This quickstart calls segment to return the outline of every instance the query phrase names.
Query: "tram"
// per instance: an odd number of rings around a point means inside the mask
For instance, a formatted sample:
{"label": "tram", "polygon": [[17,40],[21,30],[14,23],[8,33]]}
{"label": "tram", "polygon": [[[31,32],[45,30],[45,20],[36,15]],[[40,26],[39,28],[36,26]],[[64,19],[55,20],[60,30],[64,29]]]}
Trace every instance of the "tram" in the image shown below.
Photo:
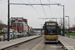
{"label": "tram", "polygon": [[47,42],[58,42],[58,27],[59,29],[57,22],[53,21],[49,21],[45,22],[43,29],[44,29],[44,40],[45,44]]}

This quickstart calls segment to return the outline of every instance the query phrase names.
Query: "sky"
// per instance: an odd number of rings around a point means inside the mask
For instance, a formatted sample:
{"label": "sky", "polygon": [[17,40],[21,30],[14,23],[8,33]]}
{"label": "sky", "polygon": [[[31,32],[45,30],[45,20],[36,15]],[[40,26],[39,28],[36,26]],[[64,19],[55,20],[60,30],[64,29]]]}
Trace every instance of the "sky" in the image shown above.
{"label": "sky", "polygon": [[[32,7],[33,6],[21,5],[10,5],[10,18],[13,17],[22,17],[28,19],[28,24],[30,27],[37,28],[41,28],[45,22],[46,21],[47,21],[51,20],[56,21],[55,19],[43,19],[45,20],[42,19],[38,19],[41,18],[63,18],[63,7],[61,6],[54,5],[50,5],[50,7],[48,6],[44,6],[42,7],[41,5],[37,6],[36,5]],[[70,20],[69,19],[70,23],[70,27],[71,27],[75,24],[74,20],[75,22],[75,0],[46,0],[41,0],[42,3],[49,3],[49,1],[50,1],[50,4],[61,3],[59,4],[65,5],[65,16],[69,16]],[[0,21],[1,19],[3,23],[6,24],[7,24],[8,18],[8,7],[7,3],[8,5],[7,1],[9,0],[0,0]],[[40,3],[40,0],[29,0],[30,1],[28,2],[28,0],[14,0],[10,0],[11,3],[27,3],[31,2],[29,3],[36,3],[36,4]],[[65,17],[66,27],[68,24],[68,17]],[[59,19],[57,21],[59,24],[61,20]],[[44,12],[43,10],[44,8]]]}

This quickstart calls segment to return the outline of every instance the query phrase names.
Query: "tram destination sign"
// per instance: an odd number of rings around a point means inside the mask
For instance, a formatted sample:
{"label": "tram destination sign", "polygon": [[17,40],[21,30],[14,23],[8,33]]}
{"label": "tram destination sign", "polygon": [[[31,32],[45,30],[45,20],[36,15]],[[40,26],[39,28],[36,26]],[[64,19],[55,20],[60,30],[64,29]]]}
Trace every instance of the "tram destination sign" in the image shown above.
{"label": "tram destination sign", "polygon": [[56,23],[46,23],[46,25],[56,25]]}

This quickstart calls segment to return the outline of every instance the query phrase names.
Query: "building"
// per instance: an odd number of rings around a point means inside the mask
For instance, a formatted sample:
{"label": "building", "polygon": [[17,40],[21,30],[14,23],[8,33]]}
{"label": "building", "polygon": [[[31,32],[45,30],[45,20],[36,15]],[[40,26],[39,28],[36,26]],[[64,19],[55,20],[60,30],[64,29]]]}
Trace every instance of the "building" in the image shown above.
{"label": "building", "polygon": [[70,32],[75,32],[75,27],[70,27]]}
{"label": "building", "polygon": [[29,30],[28,25],[27,19],[26,19],[22,17],[11,17],[10,22],[10,26],[19,32],[28,32],[28,28]]}

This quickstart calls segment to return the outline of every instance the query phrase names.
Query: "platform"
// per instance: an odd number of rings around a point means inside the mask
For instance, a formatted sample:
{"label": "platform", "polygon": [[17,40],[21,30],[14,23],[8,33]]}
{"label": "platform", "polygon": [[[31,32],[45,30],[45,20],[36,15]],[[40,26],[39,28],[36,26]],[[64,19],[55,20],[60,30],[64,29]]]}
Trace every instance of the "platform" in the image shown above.
{"label": "platform", "polygon": [[75,50],[75,39],[63,36],[59,35],[59,40],[65,48],[67,50]]}
{"label": "platform", "polygon": [[4,41],[0,42],[0,50],[4,49],[8,47],[10,47],[14,45],[16,45],[20,43],[28,41],[41,36],[37,35],[35,36],[31,36],[20,38],[8,41]]}

